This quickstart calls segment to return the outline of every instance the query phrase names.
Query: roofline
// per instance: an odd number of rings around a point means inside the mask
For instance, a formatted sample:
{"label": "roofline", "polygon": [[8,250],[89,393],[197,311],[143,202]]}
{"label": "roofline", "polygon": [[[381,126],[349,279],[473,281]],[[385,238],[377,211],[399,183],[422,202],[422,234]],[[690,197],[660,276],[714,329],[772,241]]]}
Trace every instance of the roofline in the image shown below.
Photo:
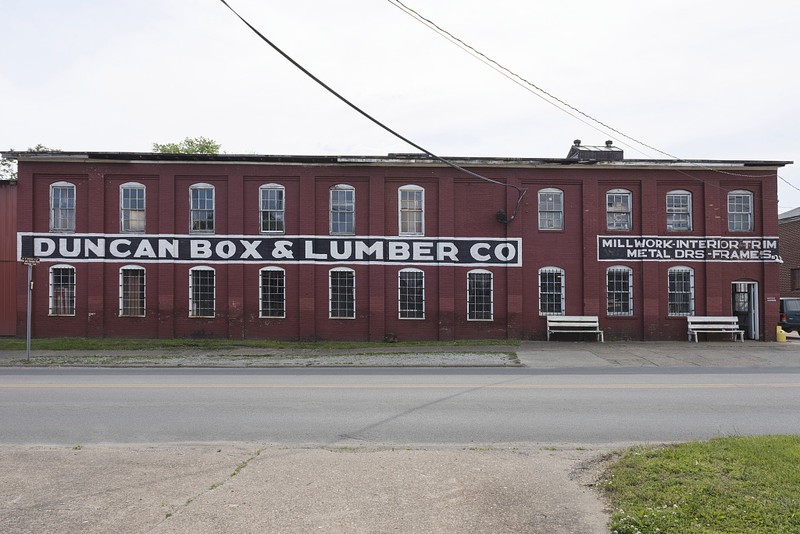
{"label": "roofline", "polygon": [[[79,162],[102,161],[118,163],[150,162],[169,163],[209,163],[226,164],[233,163],[311,165],[402,166],[445,166],[445,164],[423,153],[390,153],[386,156],[294,155],[222,154],[185,154],[142,152],[66,152],[58,151],[46,152],[8,151],[1,154],[5,158],[19,161],[56,162]],[[571,158],[521,158],[499,157],[446,157],[445,159],[461,166],[484,167],[574,166],[611,167],[627,166],[636,167],[689,167],[694,168],[739,167],[750,167],[776,168],[791,165],[793,161],[746,160],[723,160],[627,159],[619,161],[581,161]]]}

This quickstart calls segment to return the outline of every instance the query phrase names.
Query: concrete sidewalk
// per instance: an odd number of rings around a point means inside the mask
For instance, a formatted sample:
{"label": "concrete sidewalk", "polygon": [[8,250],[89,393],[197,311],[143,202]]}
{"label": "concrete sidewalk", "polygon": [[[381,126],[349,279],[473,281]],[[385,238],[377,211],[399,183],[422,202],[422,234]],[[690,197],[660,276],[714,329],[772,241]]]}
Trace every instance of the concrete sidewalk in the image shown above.
{"label": "concrete sidewalk", "polygon": [[749,341],[744,343],[731,341],[694,342],[646,342],[616,341],[612,342],[524,341],[518,345],[466,346],[406,346],[389,344],[357,349],[313,349],[238,347],[217,350],[195,349],[55,351],[32,350],[30,362],[26,361],[25,350],[0,350],[0,367],[70,366],[121,367],[304,367],[319,366],[350,367],[507,367],[521,366],[536,369],[620,367],[800,367],[800,336],[793,332],[784,343]]}

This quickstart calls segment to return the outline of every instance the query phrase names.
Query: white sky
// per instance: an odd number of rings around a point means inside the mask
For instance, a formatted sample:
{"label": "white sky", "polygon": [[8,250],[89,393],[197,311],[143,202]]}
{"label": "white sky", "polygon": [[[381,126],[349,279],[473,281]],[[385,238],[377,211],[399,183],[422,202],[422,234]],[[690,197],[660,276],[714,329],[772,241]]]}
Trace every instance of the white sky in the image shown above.
{"label": "white sky", "polygon": [[[263,43],[217,0],[2,0],[0,7],[0,106],[0,149],[23,150],[38,144],[69,151],[150,151],[151,145],[204,135],[217,141],[227,153],[379,155],[416,151],[347,108]],[[705,0],[622,0],[601,2],[584,0],[405,0],[406,4],[496,60],[579,109],[669,154],[690,159],[800,160],[800,3],[792,0]],[[434,153],[448,156],[565,157],[574,138],[591,145],[622,137],[592,129],[507,80],[384,0],[228,0],[235,9],[305,67],[380,120]],[[779,213],[800,206],[800,191],[779,180]],[[628,158],[663,158],[658,152],[619,144]],[[800,189],[799,163],[781,170],[779,175]]]}

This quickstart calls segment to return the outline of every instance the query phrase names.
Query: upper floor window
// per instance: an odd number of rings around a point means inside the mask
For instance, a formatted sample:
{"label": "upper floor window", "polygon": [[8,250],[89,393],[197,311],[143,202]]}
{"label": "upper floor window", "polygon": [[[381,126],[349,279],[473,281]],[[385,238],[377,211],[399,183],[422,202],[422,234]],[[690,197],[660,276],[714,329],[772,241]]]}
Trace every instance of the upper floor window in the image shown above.
{"label": "upper floor window", "polygon": [[191,268],[189,272],[189,317],[215,317],[215,270],[210,267],[201,266]]}
{"label": "upper floor window", "polygon": [[632,197],[631,192],[623,189],[615,189],[607,192],[606,196],[607,218],[607,229],[611,230],[630,231],[632,227],[632,220],[631,201]]}
{"label": "upper floor window", "polygon": [[263,233],[270,233],[283,234],[285,231],[285,187],[275,184],[262,185],[259,189],[260,209],[260,231]]}
{"label": "upper floor window", "polygon": [[330,190],[330,234],[335,235],[353,235],[355,232],[355,189],[351,186],[344,184],[334,185]]}
{"label": "upper floor window", "polygon": [[190,231],[193,233],[213,233],[215,228],[214,225],[215,213],[214,186],[207,184],[195,184],[190,187]]}
{"label": "upper floor window", "polygon": [[120,186],[120,214],[121,232],[145,232],[145,186],[141,184],[132,182],[124,184]]}
{"label": "upper floor window", "polygon": [[560,189],[548,188],[539,191],[538,196],[539,230],[563,230],[563,193]]}
{"label": "upper floor window", "polygon": [[468,289],[467,293],[468,301],[468,320],[493,320],[493,274],[488,270],[476,269],[468,272]]}
{"label": "upper floor window", "polygon": [[539,270],[539,314],[543,316],[550,315],[565,315],[565,297],[564,270],[556,267],[545,267]]}
{"label": "upper floor window", "polygon": [[76,205],[76,194],[75,185],[67,182],[57,182],[50,185],[50,231],[55,232],[75,232]]}
{"label": "upper floor window", "polygon": [[260,300],[259,313],[261,318],[284,318],[286,315],[285,272],[282,268],[276,267],[265,267],[260,270],[260,278],[259,282],[260,292]]}
{"label": "upper floor window", "polygon": [[329,275],[329,318],[348,319],[355,319],[355,273],[352,269],[346,268],[335,268],[330,270]]}
{"label": "upper floor window", "polygon": [[146,278],[146,272],[144,268],[137,266],[125,266],[120,269],[119,316],[138,317],[145,316]]}
{"label": "upper floor window", "polygon": [[417,269],[401,269],[398,275],[398,283],[399,319],[425,319],[424,279],[424,271]]}
{"label": "upper floor window", "polygon": [[629,316],[633,315],[633,274],[631,268],[623,266],[615,266],[607,269],[607,315],[612,316]]}
{"label": "upper floor window", "polygon": [[399,188],[399,235],[416,235],[420,236],[424,235],[424,188],[414,185],[409,185]]}
{"label": "upper floor window", "polygon": [[728,193],[728,230],[732,232],[746,232],[753,231],[753,195],[750,191],[738,190]]}
{"label": "upper floor window", "polygon": [[76,285],[75,268],[68,265],[55,265],[50,268],[49,285],[49,315],[58,315],[75,316],[75,289]]}
{"label": "upper floor window", "polygon": [[694,314],[694,270],[688,267],[673,267],[668,270],[668,316],[690,316]]}
{"label": "upper floor window", "polygon": [[667,231],[676,232],[692,231],[692,218],[691,214],[692,208],[692,196],[690,192],[681,190],[667,192],[666,198],[666,213]]}

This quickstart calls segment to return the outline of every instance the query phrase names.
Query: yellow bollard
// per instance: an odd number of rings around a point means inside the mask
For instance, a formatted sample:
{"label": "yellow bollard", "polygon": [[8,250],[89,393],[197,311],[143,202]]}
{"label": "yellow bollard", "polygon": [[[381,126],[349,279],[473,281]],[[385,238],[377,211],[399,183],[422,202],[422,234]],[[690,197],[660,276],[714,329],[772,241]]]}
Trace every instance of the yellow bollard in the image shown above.
{"label": "yellow bollard", "polygon": [[776,329],[776,341],[779,342],[786,342],[787,336],[785,331],[779,326],[777,326]]}

